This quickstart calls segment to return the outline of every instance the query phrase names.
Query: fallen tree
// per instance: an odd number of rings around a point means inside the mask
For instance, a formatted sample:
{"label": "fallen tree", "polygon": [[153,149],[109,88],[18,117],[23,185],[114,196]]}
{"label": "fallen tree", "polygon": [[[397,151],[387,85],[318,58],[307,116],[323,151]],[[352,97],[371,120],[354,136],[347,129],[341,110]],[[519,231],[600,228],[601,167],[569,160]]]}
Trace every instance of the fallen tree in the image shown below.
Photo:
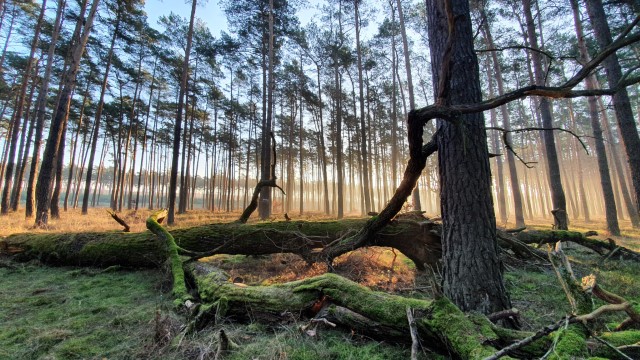
{"label": "fallen tree", "polygon": [[[353,235],[367,223],[367,219],[347,219],[349,220],[312,222],[302,221],[272,222],[248,224],[234,223],[214,224],[185,228],[176,228],[169,231],[179,247],[180,254],[195,259],[218,254],[264,255],[280,253],[297,254],[309,263],[325,261],[320,255],[326,249]],[[115,232],[97,232],[54,234],[16,234],[0,240],[0,254],[9,255],[21,261],[33,259],[56,265],[84,265],[101,267],[116,265],[131,267],[157,267],[165,261],[164,247],[152,232],[128,233]],[[441,225],[418,214],[411,213],[398,216],[381,230],[376,232],[371,241],[358,247],[371,246],[391,247],[398,250],[414,262],[418,270],[436,266],[441,256]],[[523,230],[516,233],[498,231],[498,241],[501,247],[521,259],[547,261],[546,252],[531,246],[565,241],[572,242],[592,250],[604,258],[619,257],[640,262],[640,254],[616,244],[612,240],[607,242],[590,238],[579,232],[561,231]]]}
{"label": "fallen tree", "polygon": [[[320,261],[316,255],[320,250],[353,233],[367,222],[364,218],[351,220],[313,222],[299,221],[249,224],[233,223],[205,225],[169,231],[180,248],[181,253],[195,259],[216,254],[262,255],[280,253],[290,253],[298,255],[310,262]],[[10,236],[0,241],[0,254],[10,255],[19,260],[37,259],[47,263],[59,265],[75,265],[106,266],[117,265],[133,267],[156,267],[166,259],[165,251],[152,232],[134,233],[110,232],[90,232],[67,234],[19,234]],[[374,236],[372,246],[382,246],[395,248],[414,261],[418,269],[425,269],[425,265],[435,265],[441,254],[439,234],[440,224],[423,219],[421,220],[407,220],[399,219]]]}

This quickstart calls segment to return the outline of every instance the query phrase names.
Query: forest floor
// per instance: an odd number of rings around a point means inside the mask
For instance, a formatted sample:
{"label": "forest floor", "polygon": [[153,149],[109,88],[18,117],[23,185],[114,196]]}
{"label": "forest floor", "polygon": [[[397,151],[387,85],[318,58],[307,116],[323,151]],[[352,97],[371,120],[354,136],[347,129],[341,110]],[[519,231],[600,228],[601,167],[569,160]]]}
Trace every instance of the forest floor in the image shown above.
{"label": "forest floor", "polygon": [[[256,322],[240,324],[225,320],[193,335],[182,336],[179,329],[184,320],[173,312],[167,274],[151,270],[101,269],[64,267],[52,268],[36,263],[16,263],[0,259],[0,359],[206,359],[213,358],[216,351],[216,332],[222,328],[240,347],[226,358],[232,359],[407,359],[411,354],[408,346],[377,342],[354,333],[320,327],[314,332],[300,331],[305,324],[293,322],[269,326]],[[520,310],[524,330],[536,330],[561,318],[569,309],[563,292],[550,265],[524,264],[518,260],[506,258],[506,283],[514,306]],[[411,297],[426,298],[431,296],[428,278],[416,272],[412,262],[388,249],[370,248],[347,254],[336,260],[336,273],[375,289]],[[278,255],[255,257],[218,255],[207,259],[227,271],[231,280],[251,285],[279,283],[316,275],[325,271],[321,266],[308,266],[294,255]],[[633,301],[640,301],[640,264],[612,259],[602,263],[600,257],[576,245],[569,245],[566,251],[573,262],[577,277],[595,273],[602,287]],[[92,209],[89,216],[82,216],[75,210],[63,214],[63,219],[52,221],[49,229],[36,231],[65,232],[118,230],[118,226],[103,209]],[[179,227],[234,220],[239,214],[212,214],[204,211],[195,211],[176,217]],[[31,221],[25,221],[20,213],[3,218],[0,228],[0,236],[21,232],[33,232]],[[623,236],[615,238],[615,242],[640,252],[640,232],[623,223]],[[144,231],[148,211],[128,212],[121,214],[134,231]],[[606,238],[602,220],[587,224],[574,220],[571,228],[578,231],[597,230]],[[550,219],[529,222],[531,228],[550,228]],[[607,317],[605,323],[614,326],[621,318]],[[420,357],[433,360],[439,357],[426,351]],[[322,216],[307,215],[304,220],[317,220]]]}

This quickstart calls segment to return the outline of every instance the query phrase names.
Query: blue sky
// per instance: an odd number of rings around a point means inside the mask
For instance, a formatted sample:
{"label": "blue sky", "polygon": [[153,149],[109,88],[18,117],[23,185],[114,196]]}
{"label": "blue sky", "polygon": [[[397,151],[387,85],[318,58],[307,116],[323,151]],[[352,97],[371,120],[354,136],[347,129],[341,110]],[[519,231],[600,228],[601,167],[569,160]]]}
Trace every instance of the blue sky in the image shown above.
{"label": "blue sky", "polygon": [[[188,3],[183,0],[147,0],[145,3],[145,10],[148,15],[149,24],[154,27],[157,27],[157,21],[160,16],[168,15],[171,11],[185,18],[189,17],[191,8],[191,0]],[[213,35],[216,36],[222,31],[227,31],[227,25],[226,18],[223,11],[220,7],[217,0],[210,0],[202,4],[197,5],[196,16],[207,23]]]}

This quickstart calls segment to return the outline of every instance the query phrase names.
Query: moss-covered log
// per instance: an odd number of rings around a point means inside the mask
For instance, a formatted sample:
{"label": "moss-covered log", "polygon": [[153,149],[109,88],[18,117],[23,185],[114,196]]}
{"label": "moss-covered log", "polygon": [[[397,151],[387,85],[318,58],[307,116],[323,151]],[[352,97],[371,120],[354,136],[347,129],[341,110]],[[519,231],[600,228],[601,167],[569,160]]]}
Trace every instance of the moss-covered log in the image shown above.
{"label": "moss-covered log", "polygon": [[572,242],[587,248],[605,257],[611,255],[627,260],[640,261],[640,254],[624,247],[618,245],[611,239],[606,242],[591,238],[582,233],[573,231],[550,230],[531,230],[519,232],[514,236],[523,243],[535,245],[548,244],[552,244],[558,242]]}
{"label": "moss-covered log", "polygon": [[[168,229],[179,247],[194,252],[254,255],[262,255],[278,253],[294,253],[312,262],[314,253],[344,236],[356,231],[366,223],[364,219],[314,222],[274,222],[251,224],[228,223],[206,225],[180,229]],[[116,265],[139,267],[154,267],[163,263],[166,258],[165,248],[152,232],[133,233],[111,232],[95,232],[91,233],[49,234],[19,234],[10,236],[0,241],[0,254],[12,255],[21,260],[38,259],[48,263],[63,265],[78,265],[105,266]],[[394,247],[416,263],[418,269],[424,269],[425,264],[435,264],[441,256],[439,233],[439,225],[424,219],[424,221],[394,221],[375,236],[372,245]]]}
{"label": "moss-covered log", "polygon": [[[388,340],[410,341],[409,328],[406,316],[406,308],[410,307],[414,311],[417,328],[425,344],[454,358],[467,359],[480,359],[493,354],[496,350],[490,344],[498,342],[499,338],[488,324],[479,325],[473,322],[469,318],[447,299],[429,300],[412,299],[373,291],[337,275],[329,274],[293,282],[269,286],[241,286],[231,283],[227,275],[202,263],[192,263],[190,267],[202,301],[206,305],[200,319],[230,318],[237,321],[259,321],[276,322],[291,320],[309,319],[317,315],[318,309],[314,309],[316,304],[323,302],[323,311],[320,316],[325,316],[329,319],[358,333]],[[381,333],[380,329],[385,329],[386,333]]]}
{"label": "moss-covered log", "polygon": [[[215,224],[184,228],[168,229],[178,246],[191,252],[218,254],[264,255],[278,253],[294,253],[310,262],[323,260],[318,255],[322,249],[332,246],[357,231],[366,223],[366,219],[348,219],[350,220],[310,222],[299,221],[246,224],[233,223]],[[104,232],[56,234],[22,234],[12,235],[0,241],[0,254],[12,255],[21,260],[38,259],[48,263],[68,265],[155,267],[163,263],[165,259],[164,247],[151,232],[135,233],[114,232]],[[410,219],[400,217],[376,233],[372,241],[362,246],[383,246],[395,248],[413,261],[418,269],[422,270],[438,261],[441,255],[440,224],[414,216]],[[558,241],[571,241],[590,248],[605,256],[614,251],[625,258],[640,260],[639,254],[610,242],[605,242],[589,238],[578,232],[560,231],[523,231],[515,235],[498,231],[498,242],[503,248],[511,250],[520,258],[546,260],[546,254],[526,244],[552,243]]]}

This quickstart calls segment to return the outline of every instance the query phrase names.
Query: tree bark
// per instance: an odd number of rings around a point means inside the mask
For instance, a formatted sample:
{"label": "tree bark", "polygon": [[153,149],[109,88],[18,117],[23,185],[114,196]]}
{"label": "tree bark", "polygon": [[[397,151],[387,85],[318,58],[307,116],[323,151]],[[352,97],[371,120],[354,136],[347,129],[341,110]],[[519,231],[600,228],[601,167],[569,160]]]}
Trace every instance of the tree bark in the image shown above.
{"label": "tree bark", "polygon": [[[444,294],[464,311],[479,311],[487,314],[511,308],[510,301],[504,285],[501,262],[498,256],[499,251],[496,240],[496,225],[491,190],[491,178],[484,120],[481,113],[460,116],[450,121],[438,120],[437,142],[441,189],[441,210],[443,221],[443,232]],[[428,25],[431,53],[432,71],[437,99],[442,105],[476,103],[481,101],[478,61],[474,51],[469,6],[467,0],[432,0],[427,3]],[[446,39],[442,34],[449,34],[450,39]],[[484,259],[474,262],[470,259]]]}

